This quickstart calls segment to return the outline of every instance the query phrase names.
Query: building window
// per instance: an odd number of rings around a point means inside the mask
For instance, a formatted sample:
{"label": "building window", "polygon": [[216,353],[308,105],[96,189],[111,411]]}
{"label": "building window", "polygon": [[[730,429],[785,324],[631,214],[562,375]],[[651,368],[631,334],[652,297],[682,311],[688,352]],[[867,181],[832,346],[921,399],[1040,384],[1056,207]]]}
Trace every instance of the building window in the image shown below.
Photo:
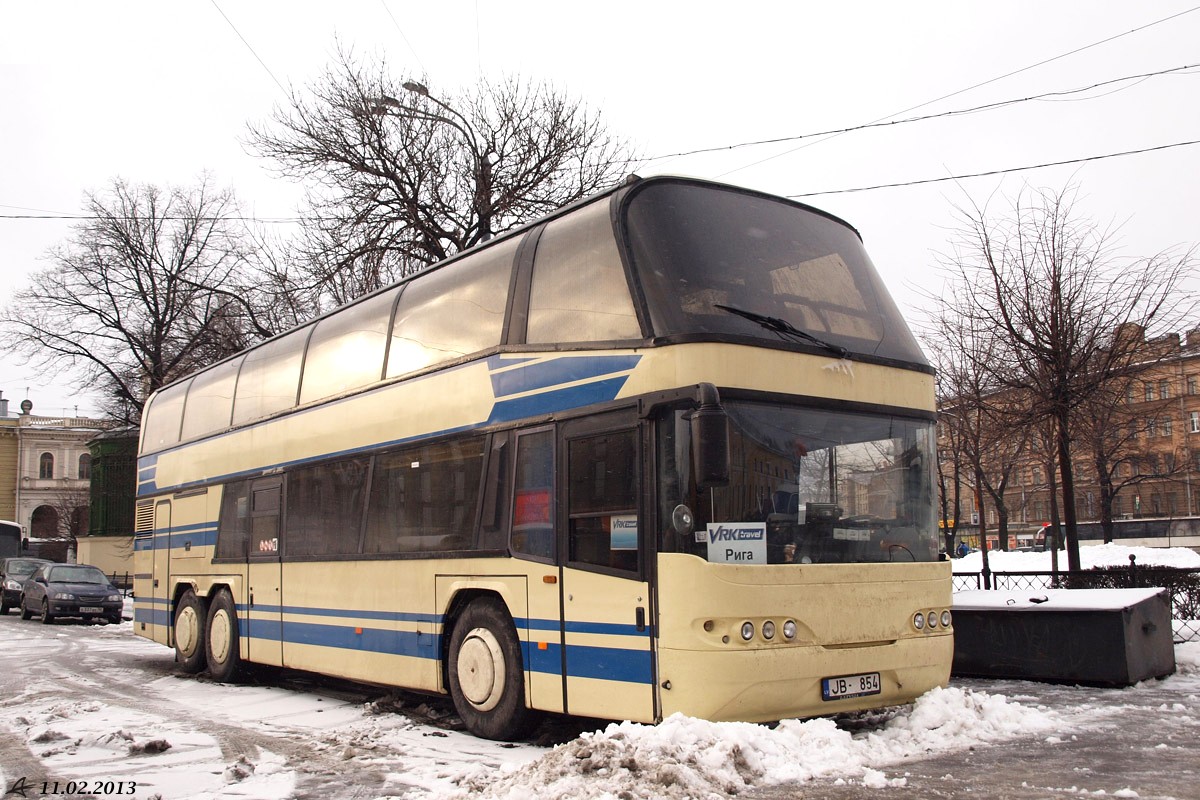
{"label": "building window", "polygon": [[1132,384],[1126,385],[1125,394],[1125,400],[1126,404],[1132,404],[1134,401],[1134,388]]}
{"label": "building window", "polygon": [[1144,401],[1150,401],[1154,400],[1154,388],[1153,384],[1149,383],[1144,383]]}
{"label": "building window", "polygon": [[1150,438],[1157,435],[1158,427],[1158,423],[1157,419],[1151,419],[1147,421],[1146,426],[1147,437]]}
{"label": "building window", "polygon": [[1159,398],[1164,400],[1170,397],[1169,380],[1160,380],[1158,386]]}
{"label": "building window", "polygon": [[39,479],[49,479],[53,478],[54,466],[54,458],[52,454],[47,452],[41,455],[39,461]]}
{"label": "building window", "polygon": [[1195,395],[1200,393],[1200,377],[1193,375],[1186,377],[1187,387],[1187,393],[1190,395]]}
{"label": "building window", "polygon": [[86,453],[79,456],[78,467],[78,478],[82,480],[89,480],[91,477],[91,455]]}
{"label": "building window", "polygon": [[1172,436],[1173,432],[1173,420],[1169,417],[1162,420],[1160,430],[1161,436],[1166,437]]}
{"label": "building window", "polygon": [[1189,429],[1191,433],[1200,433],[1200,411],[1194,411],[1189,412]]}

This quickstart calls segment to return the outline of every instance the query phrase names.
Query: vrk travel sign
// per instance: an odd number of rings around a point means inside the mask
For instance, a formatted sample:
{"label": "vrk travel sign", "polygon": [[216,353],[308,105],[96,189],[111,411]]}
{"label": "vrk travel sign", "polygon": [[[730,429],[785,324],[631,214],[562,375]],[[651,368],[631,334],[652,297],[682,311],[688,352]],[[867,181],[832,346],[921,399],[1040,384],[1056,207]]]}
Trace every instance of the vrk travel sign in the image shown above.
{"label": "vrk travel sign", "polygon": [[708,561],[716,563],[732,563],[763,564],[767,563],[766,531],[766,522],[748,523],[727,523],[709,523],[704,534],[708,547]]}

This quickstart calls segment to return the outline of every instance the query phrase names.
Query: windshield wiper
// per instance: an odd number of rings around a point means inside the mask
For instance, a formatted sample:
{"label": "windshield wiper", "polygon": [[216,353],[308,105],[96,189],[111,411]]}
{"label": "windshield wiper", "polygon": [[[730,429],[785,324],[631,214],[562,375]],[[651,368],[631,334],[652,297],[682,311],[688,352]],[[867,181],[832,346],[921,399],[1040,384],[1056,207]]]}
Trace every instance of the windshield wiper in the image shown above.
{"label": "windshield wiper", "polygon": [[714,304],[715,307],[742,317],[778,334],[789,336],[816,344],[844,359],[848,359],[851,355],[846,348],[827,342],[804,331],[799,329],[785,320],[722,304]]}

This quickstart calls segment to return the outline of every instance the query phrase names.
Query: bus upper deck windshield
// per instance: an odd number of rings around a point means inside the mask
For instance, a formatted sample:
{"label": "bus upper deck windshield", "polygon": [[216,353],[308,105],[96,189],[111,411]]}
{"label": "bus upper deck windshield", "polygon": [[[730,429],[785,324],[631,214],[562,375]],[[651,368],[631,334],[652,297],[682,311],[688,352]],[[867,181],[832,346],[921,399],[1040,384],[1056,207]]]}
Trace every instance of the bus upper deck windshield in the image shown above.
{"label": "bus upper deck windshield", "polygon": [[629,197],[625,221],[633,259],[647,299],[656,335],[698,333],[763,338],[763,330],[753,322],[721,310],[722,305],[776,318],[829,344],[857,353],[922,365],[928,363],[870,261],[855,230],[839,220],[807,207],[726,187],[662,180],[648,182]]}

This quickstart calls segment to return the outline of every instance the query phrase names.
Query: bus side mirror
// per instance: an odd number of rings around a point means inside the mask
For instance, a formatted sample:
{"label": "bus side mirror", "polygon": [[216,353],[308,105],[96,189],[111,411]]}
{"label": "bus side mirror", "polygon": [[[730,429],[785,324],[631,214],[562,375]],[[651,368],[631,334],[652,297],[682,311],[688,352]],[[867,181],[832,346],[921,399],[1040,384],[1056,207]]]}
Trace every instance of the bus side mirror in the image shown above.
{"label": "bus side mirror", "polygon": [[702,387],[700,407],[691,414],[690,422],[692,438],[693,468],[697,486],[702,489],[727,485],[729,481],[729,435],[727,414],[719,403],[715,387]]}

